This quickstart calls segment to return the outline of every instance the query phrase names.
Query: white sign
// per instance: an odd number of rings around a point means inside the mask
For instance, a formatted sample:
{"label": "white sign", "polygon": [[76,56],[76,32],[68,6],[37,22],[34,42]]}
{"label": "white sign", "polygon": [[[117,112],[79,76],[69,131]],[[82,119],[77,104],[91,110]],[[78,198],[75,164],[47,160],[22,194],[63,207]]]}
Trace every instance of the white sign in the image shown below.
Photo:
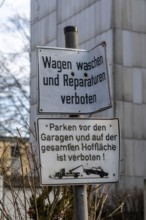
{"label": "white sign", "polygon": [[40,152],[41,174],[41,185],[53,185],[76,184],[87,184],[102,183],[117,182],[119,178],[119,150],[120,146],[119,141],[119,121],[117,118],[111,119],[84,119],[80,118],[76,119],[54,119],[38,118],[38,136]]}
{"label": "white sign", "polygon": [[38,76],[38,113],[66,113],[85,114],[89,113],[103,110],[111,107],[111,102],[109,90],[109,80],[107,68],[106,55],[106,45],[104,41],[103,43],[89,51],[73,49],[55,48],[47,48],[39,47],[38,50],[39,67]]}

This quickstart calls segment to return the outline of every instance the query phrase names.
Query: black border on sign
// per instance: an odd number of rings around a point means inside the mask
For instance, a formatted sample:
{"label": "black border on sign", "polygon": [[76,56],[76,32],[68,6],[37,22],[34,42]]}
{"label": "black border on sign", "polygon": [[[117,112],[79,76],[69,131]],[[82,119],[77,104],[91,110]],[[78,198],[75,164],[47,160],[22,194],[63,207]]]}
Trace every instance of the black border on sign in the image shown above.
{"label": "black border on sign", "polygon": [[[72,49],[56,47],[48,47],[38,46],[37,49],[37,61],[38,65],[37,78],[37,84],[38,88],[37,95],[37,111],[38,115],[54,114],[54,115],[58,114],[62,115],[67,114],[79,115],[83,115],[92,114],[97,112],[101,112],[108,109],[112,107],[111,97],[110,90],[109,79],[109,75],[107,61],[106,44],[106,42],[104,41],[99,44],[91,49],[87,51],[88,50],[76,49]],[[105,62],[107,73],[108,92],[109,97],[109,101],[108,106],[99,109],[95,111],[92,111],[83,113],[79,111],[77,112],[59,112],[59,110],[58,108],[58,112],[46,111],[48,112],[42,111],[44,112],[40,111],[40,93],[39,76],[39,50],[44,49],[49,50],[47,49],[56,50],[73,51],[78,53],[76,54],[83,52],[88,52],[88,53],[94,49],[98,47],[99,46],[103,46],[105,51]]]}
{"label": "black border on sign", "polygon": [[[97,181],[97,182],[92,183],[87,181],[85,184],[85,182],[81,183],[70,183],[66,182],[68,183],[52,184],[53,183],[43,184],[42,181],[41,167],[40,170],[40,185],[43,186],[57,186],[74,185],[83,185],[90,184],[88,185],[96,184],[100,184],[115,183],[119,182],[120,172],[120,123],[119,118],[101,118],[103,119],[97,118],[55,118],[39,117],[41,118],[37,118],[37,137],[39,149],[39,160],[41,165],[41,156],[40,147],[39,130],[39,123],[38,125],[39,120],[55,120],[53,121],[58,120],[73,120],[71,121],[76,120],[85,120],[90,121],[88,120],[93,121],[91,120],[96,121],[104,121],[113,120],[117,120],[118,124],[118,128],[119,142],[119,158],[118,163],[119,161],[118,166],[118,180],[113,182],[106,182],[102,181],[98,182],[98,180],[96,177]],[[94,179],[93,177],[92,179]],[[69,180],[68,178],[67,180]]]}

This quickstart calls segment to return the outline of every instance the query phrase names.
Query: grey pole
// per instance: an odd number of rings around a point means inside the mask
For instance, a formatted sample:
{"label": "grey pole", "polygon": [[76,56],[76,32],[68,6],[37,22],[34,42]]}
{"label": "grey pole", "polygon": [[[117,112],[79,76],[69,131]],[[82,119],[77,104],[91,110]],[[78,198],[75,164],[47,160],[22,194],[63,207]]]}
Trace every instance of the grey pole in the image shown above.
{"label": "grey pole", "polygon": [[146,220],[146,179],[144,179],[144,220]]}
{"label": "grey pole", "polygon": [[64,28],[65,40],[65,44],[66,48],[72,48],[77,49],[78,47],[78,28],[74,26],[68,26]]}
{"label": "grey pole", "polygon": [[[73,187],[74,206],[74,219],[77,220],[88,220],[88,214],[87,197],[87,192],[86,185],[78,185]],[[77,49],[78,47],[78,28],[74,26],[68,26],[64,28],[65,40],[65,44],[66,48],[72,48]],[[77,117],[77,115],[71,115],[71,117]]]}

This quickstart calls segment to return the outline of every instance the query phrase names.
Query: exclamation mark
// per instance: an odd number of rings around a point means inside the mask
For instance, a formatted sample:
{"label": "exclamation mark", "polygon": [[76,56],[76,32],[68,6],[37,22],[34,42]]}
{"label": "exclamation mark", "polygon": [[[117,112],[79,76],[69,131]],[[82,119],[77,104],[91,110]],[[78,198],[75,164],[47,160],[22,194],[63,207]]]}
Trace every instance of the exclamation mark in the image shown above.
{"label": "exclamation mark", "polygon": [[103,160],[105,160],[105,154],[103,152]]}

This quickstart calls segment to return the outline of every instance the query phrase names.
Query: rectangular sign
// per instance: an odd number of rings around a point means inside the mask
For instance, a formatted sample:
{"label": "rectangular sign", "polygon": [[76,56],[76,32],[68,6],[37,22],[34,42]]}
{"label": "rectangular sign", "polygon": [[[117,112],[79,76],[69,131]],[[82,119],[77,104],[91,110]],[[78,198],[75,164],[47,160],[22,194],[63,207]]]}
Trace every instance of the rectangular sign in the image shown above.
{"label": "rectangular sign", "polygon": [[38,75],[38,114],[53,113],[63,113],[86,114],[103,110],[111,107],[111,102],[109,88],[109,79],[107,67],[106,54],[106,45],[104,41],[103,43],[97,46],[89,51],[74,49],[56,48],[50,48],[38,47],[38,60],[39,64]]}
{"label": "rectangular sign", "polygon": [[80,118],[76,119],[56,119],[40,118],[37,120],[38,126],[38,137],[40,152],[41,174],[41,184],[44,185],[86,184],[102,183],[117,182],[119,178],[119,150],[120,146],[119,127],[119,121],[117,118],[111,119],[84,119]]}

